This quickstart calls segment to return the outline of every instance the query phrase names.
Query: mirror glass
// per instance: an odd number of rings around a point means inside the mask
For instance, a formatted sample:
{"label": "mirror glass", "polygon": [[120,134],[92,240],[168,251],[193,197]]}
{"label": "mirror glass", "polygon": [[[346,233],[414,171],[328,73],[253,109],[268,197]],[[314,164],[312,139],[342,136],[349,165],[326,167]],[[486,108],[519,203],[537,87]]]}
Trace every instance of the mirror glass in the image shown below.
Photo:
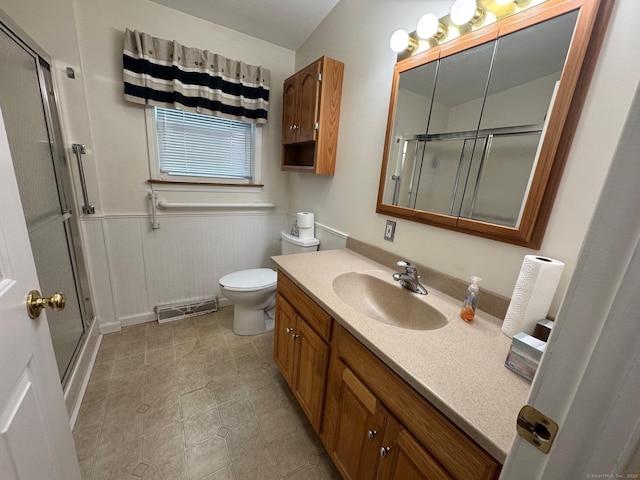
{"label": "mirror glass", "polygon": [[[531,192],[544,193],[548,176],[541,176],[540,171],[548,171],[553,163],[560,134],[554,130],[563,128],[578,76],[565,82],[562,76],[581,8],[559,13],[539,5],[539,21],[532,14],[523,22],[512,21],[506,28],[496,24],[494,37],[490,31],[468,43],[461,37],[446,48],[436,47],[423,55],[424,60],[410,58],[397,63],[387,137],[386,156],[383,164],[377,212],[473,233],[477,221],[479,234],[499,239],[502,230],[494,230],[492,226],[518,230],[526,217],[528,233],[506,233],[512,243],[528,244],[542,200],[537,197],[533,216],[525,209]],[[554,140],[544,149],[547,129],[559,91],[564,99],[552,123]],[[581,66],[584,54],[571,64]],[[559,90],[561,77],[568,86]]]}

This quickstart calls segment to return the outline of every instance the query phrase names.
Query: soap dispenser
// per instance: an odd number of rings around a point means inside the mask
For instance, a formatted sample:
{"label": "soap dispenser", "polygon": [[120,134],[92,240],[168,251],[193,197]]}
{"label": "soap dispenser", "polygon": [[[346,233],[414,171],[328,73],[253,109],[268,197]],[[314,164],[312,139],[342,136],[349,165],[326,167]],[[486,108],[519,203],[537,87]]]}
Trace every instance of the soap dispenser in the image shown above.
{"label": "soap dispenser", "polygon": [[463,320],[467,322],[471,322],[474,318],[475,314],[477,297],[478,291],[478,286],[477,284],[482,278],[475,276],[470,277],[472,283],[468,287],[462,306],[460,315]]}

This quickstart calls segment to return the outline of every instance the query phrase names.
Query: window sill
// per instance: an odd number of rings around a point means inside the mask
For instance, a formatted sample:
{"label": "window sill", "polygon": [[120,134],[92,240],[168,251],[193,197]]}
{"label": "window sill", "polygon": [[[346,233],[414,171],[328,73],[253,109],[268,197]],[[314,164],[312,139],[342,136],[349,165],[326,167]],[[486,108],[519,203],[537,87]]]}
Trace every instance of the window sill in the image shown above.
{"label": "window sill", "polygon": [[150,179],[146,182],[151,185],[153,191],[197,191],[237,193],[254,193],[261,192],[265,184],[245,183],[229,183],[207,182],[179,181],[170,181],[164,180]]}

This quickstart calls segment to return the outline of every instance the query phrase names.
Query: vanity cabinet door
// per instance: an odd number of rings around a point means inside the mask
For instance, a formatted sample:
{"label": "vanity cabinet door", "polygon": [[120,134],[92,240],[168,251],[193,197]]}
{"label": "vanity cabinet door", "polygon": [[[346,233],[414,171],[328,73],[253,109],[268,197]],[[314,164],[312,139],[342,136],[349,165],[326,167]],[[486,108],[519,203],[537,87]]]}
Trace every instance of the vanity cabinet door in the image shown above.
{"label": "vanity cabinet door", "polygon": [[368,389],[342,361],[338,360],[333,371],[339,378],[337,398],[338,398],[336,422],[331,437],[330,455],[344,479],[355,480],[374,480],[378,463],[378,455],[386,423],[387,413],[377,399]]}
{"label": "vanity cabinet door", "polygon": [[329,347],[315,331],[306,323],[302,317],[298,316],[295,333],[292,337],[294,341],[294,380],[293,389],[301,407],[317,433],[320,431],[324,401],[324,393],[326,384],[329,355]]}
{"label": "vanity cabinet door", "polygon": [[380,459],[376,480],[448,480],[452,479],[438,463],[411,435],[394,417],[388,416],[385,434],[379,451]]}
{"label": "vanity cabinet door", "polygon": [[276,305],[274,335],[274,361],[281,371],[288,384],[293,388],[294,360],[294,350],[295,344],[293,340],[293,336],[296,328],[297,314],[291,305],[286,301],[282,295],[277,294],[276,299]]}

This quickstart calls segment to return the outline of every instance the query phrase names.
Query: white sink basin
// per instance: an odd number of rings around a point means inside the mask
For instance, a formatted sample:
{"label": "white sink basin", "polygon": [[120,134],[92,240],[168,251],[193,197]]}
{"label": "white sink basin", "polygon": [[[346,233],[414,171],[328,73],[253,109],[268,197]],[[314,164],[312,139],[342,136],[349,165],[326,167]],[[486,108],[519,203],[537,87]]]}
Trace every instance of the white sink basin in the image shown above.
{"label": "white sink basin", "polygon": [[442,328],[448,324],[448,319],[443,313],[428,303],[428,296],[419,295],[411,292],[391,280],[387,281],[371,273],[361,272],[348,272],[335,277],[332,284],[333,289],[340,299],[353,308],[374,320],[406,329],[421,330],[432,330]]}

